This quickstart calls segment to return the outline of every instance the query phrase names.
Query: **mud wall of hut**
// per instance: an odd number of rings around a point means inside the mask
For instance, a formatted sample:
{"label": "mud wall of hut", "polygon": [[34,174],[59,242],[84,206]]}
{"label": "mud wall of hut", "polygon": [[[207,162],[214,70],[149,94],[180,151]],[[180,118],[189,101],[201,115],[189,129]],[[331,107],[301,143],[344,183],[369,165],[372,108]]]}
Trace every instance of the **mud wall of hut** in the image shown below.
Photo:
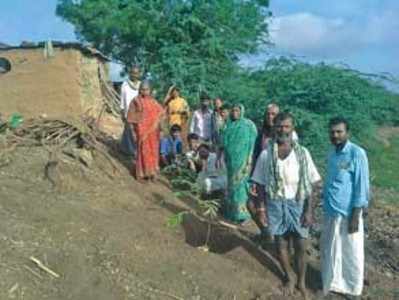
{"label": "mud wall of hut", "polygon": [[100,62],[97,58],[87,56],[80,54],[80,73],[81,71],[80,78],[80,100],[81,106],[83,111],[95,116],[99,114],[101,110],[102,106],[102,89],[100,85],[99,74],[99,68],[102,68],[103,72],[107,72],[105,65]]}
{"label": "mud wall of hut", "polygon": [[98,67],[102,64],[97,58],[83,55],[79,50],[55,48],[53,57],[45,59],[43,49],[17,49],[0,51],[0,57],[4,57],[11,62],[12,68],[10,72],[0,75],[0,113],[7,116],[17,111],[27,117],[33,117],[44,115],[51,117],[60,118],[64,116],[79,115],[89,110],[94,114],[101,110],[102,98],[98,75]]}

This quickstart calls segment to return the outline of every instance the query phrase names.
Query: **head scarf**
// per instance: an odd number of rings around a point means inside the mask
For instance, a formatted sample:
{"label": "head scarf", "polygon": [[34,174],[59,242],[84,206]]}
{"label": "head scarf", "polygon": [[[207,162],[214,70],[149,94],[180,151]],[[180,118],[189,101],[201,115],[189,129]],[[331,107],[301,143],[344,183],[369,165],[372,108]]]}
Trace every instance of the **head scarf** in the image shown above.
{"label": "head scarf", "polygon": [[232,169],[230,173],[234,173],[233,180],[238,182],[248,175],[248,168],[250,168],[253,149],[257,133],[256,127],[253,122],[245,118],[245,107],[241,104],[237,104],[232,107],[239,107],[241,111],[240,117],[236,120],[234,120],[230,117],[223,132],[223,145],[225,152],[226,163],[228,169]]}
{"label": "head scarf", "polygon": [[249,218],[249,214],[246,207],[248,197],[249,179],[251,167],[253,149],[257,133],[256,127],[253,122],[245,118],[245,110],[243,105],[238,104],[233,107],[240,107],[241,112],[240,117],[236,120],[229,119],[225,128],[222,133],[222,142],[224,150],[224,156],[228,180],[228,191],[226,201],[226,206],[225,217],[232,221],[241,221]]}

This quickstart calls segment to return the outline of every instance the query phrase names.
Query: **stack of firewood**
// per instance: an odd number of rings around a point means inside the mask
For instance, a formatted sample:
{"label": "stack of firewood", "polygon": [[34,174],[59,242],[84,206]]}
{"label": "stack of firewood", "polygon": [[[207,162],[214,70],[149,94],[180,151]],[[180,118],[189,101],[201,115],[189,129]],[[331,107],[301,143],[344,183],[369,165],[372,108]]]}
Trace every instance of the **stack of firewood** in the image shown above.
{"label": "stack of firewood", "polygon": [[58,162],[62,159],[64,155],[74,158],[80,163],[85,163],[84,159],[79,155],[75,155],[75,153],[85,153],[89,152],[98,160],[102,160],[101,165],[109,164],[107,170],[103,170],[108,174],[114,174],[121,171],[121,166],[116,159],[117,155],[115,150],[112,146],[112,139],[98,129],[97,122],[94,118],[84,116],[80,118],[63,119],[37,118],[24,121],[21,125],[16,128],[7,128],[1,135],[1,152],[9,155],[18,147],[43,147],[49,152],[49,160],[45,168],[46,169],[50,166],[57,166]]}

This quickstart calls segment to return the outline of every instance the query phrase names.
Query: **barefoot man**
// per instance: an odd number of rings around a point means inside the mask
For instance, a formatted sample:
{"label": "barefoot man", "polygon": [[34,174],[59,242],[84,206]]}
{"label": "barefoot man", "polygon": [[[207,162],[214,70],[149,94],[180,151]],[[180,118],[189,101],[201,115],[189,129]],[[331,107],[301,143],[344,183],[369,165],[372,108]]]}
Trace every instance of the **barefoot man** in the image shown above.
{"label": "barefoot man", "polygon": [[293,295],[295,288],[294,274],[290,264],[289,252],[289,245],[293,243],[295,250],[295,260],[298,271],[296,285],[304,299],[308,299],[307,292],[305,287],[307,239],[309,234],[309,227],[312,222],[312,199],[314,195],[315,185],[319,183],[321,179],[308,150],[293,139],[294,119],[290,113],[279,113],[276,117],[275,122],[276,136],[269,143],[267,149],[262,152],[259,158],[257,167],[251,179],[261,186],[258,193],[259,201],[264,201],[267,208],[267,223],[271,234],[275,236],[275,241],[279,260],[285,276],[284,288],[283,293],[288,296]]}
{"label": "barefoot man", "polygon": [[362,211],[368,206],[369,196],[369,169],[366,151],[349,140],[349,123],[343,118],[339,117],[330,120],[329,129],[331,142],[333,146],[328,156],[327,175],[323,193],[324,223],[321,241],[321,258],[323,289],[325,294],[332,292],[344,294],[355,299],[360,299],[363,287],[364,271],[364,235]]}

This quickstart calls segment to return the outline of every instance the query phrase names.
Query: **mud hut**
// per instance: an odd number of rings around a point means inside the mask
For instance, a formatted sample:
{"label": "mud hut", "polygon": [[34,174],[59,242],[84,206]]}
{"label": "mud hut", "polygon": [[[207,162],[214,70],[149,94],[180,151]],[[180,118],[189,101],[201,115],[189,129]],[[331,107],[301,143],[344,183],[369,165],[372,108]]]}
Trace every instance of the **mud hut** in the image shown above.
{"label": "mud hut", "polygon": [[109,93],[108,80],[108,65],[109,59],[95,49],[76,43],[55,43],[44,42],[39,44],[24,43],[19,46],[8,46],[3,44],[0,48],[0,63],[2,67],[0,75],[0,112],[6,116],[16,112],[20,113],[25,117],[47,116],[53,118],[62,118],[66,116],[76,116],[87,112],[95,117],[103,111]]}

